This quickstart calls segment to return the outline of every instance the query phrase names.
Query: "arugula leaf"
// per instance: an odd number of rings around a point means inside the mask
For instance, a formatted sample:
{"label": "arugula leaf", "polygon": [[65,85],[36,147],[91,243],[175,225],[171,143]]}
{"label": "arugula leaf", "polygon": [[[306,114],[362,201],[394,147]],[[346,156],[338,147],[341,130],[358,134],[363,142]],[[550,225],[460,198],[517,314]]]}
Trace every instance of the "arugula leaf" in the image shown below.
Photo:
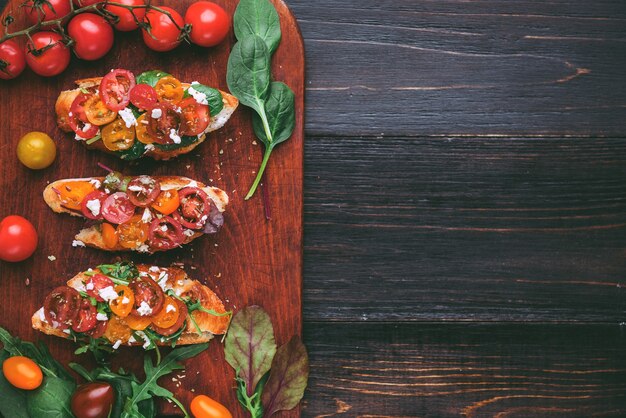
{"label": "arugula leaf", "polygon": [[297,406],[304,394],[308,379],[309,371],[309,364],[306,349],[299,337],[293,337],[288,343],[278,348],[272,362],[271,371],[263,392],[262,397],[264,409],[264,418],[269,418],[275,413],[281,410],[289,410]]}
{"label": "arugula leaf", "polygon": [[163,71],[157,70],[150,70],[152,71],[147,71],[143,73],[136,77],[136,84],[147,84],[154,87],[161,78],[171,75]]}
{"label": "arugula leaf", "polygon": [[26,398],[28,414],[32,417],[43,417],[48,416],[58,418],[73,418],[74,416],[71,411],[70,403],[72,395],[76,387],[75,383],[56,377],[46,377],[40,387],[27,393]]}
{"label": "arugula leaf", "polygon": [[[211,116],[217,115],[223,108],[224,104],[222,95],[220,91],[218,90],[199,83],[195,83],[190,86],[195,90],[206,95]],[[187,89],[184,93],[184,97],[191,97]]]}
{"label": "arugula leaf", "polygon": [[230,90],[239,100],[243,104],[253,109],[260,115],[262,119],[266,119],[265,112],[265,100],[269,91],[270,79],[270,52],[262,38],[256,35],[250,35],[236,43],[230,54],[227,67],[227,83]]}
{"label": "arugula leaf", "polygon": [[[11,385],[5,378],[3,373],[0,373],[0,394],[2,394],[2,402],[0,402],[0,416],[16,418],[30,418],[26,408],[26,392],[18,389]],[[0,352],[0,364],[2,364],[9,356],[8,352]]]}
{"label": "arugula leaf", "polygon": [[252,396],[249,397],[245,381],[239,377],[236,377],[237,387],[236,395],[238,400],[251,415],[251,418],[262,418],[263,414],[263,407],[261,397],[265,383],[269,375],[267,372],[259,382]]}
{"label": "arugula leaf", "polygon": [[269,371],[276,349],[273,327],[268,315],[260,306],[250,306],[238,312],[233,318],[225,343],[225,357],[228,363],[237,371],[237,375],[242,379],[247,391],[247,396],[252,396],[259,381]]}
{"label": "arugula leaf", "polygon": [[252,35],[258,35],[263,39],[271,54],[275,51],[279,44],[281,39],[281,31],[279,17],[277,12],[273,5],[267,0],[241,0],[235,12],[233,19],[233,25],[235,34],[238,40],[241,40],[247,36]]}
{"label": "arugula leaf", "polygon": [[256,136],[267,146],[272,148],[276,145],[288,139],[292,134],[295,127],[295,110],[294,106],[295,96],[292,90],[285,84],[281,82],[272,82],[270,86],[270,92],[265,104],[265,109],[267,114],[269,129],[271,137],[267,136],[262,120],[257,114],[253,115],[253,125]]}
{"label": "arugula leaf", "polygon": [[134,263],[130,262],[120,262],[112,264],[103,264],[96,267],[105,275],[120,282],[116,284],[122,284],[126,285],[133,279],[139,277],[139,272]]}

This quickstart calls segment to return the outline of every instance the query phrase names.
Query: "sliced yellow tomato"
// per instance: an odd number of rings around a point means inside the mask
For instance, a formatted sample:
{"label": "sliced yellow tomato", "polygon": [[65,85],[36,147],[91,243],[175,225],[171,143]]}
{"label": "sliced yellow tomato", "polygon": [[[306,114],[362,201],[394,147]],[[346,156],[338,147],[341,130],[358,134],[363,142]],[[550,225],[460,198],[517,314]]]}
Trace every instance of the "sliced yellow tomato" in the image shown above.
{"label": "sliced yellow tomato", "polygon": [[101,226],[103,240],[106,246],[111,249],[116,247],[118,242],[118,238],[117,236],[115,227],[107,223],[103,223]]}
{"label": "sliced yellow tomato", "polygon": [[63,206],[69,209],[77,210],[81,210],[81,203],[86,195],[96,190],[95,186],[91,183],[87,181],[69,181],[64,183],[55,189],[58,193]]}
{"label": "sliced yellow tomato", "polygon": [[147,328],[151,323],[150,317],[144,317],[132,315],[128,315],[124,320],[128,326],[132,329],[137,331],[141,331]]}
{"label": "sliced yellow tomato", "polygon": [[94,125],[101,126],[110,123],[115,120],[117,116],[117,112],[108,109],[98,94],[94,94],[85,102],[84,107],[86,117],[89,122]]}
{"label": "sliced yellow tomato", "polygon": [[172,189],[162,191],[152,205],[154,209],[165,215],[169,215],[175,211],[180,205],[180,199],[177,190]]}
{"label": "sliced yellow tomato", "polygon": [[135,139],[135,131],[134,127],[127,128],[125,123],[119,116],[111,123],[103,127],[101,135],[103,143],[108,150],[115,151],[125,150],[132,147]]}
{"label": "sliced yellow tomato", "polygon": [[180,81],[172,76],[167,76],[160,79],[157,83],[155,87],[159,101],[166,102],[174,104],[178,102],[183,98],[184,94],[184,90]]}
{"label": "sliced yellow tomato", "polygon": [[135,128],[137,140],[145,144],[150,144],[155,142],[153,136],[149,133],[148,128],[148,122],[147,117],[145,112],[144,114],[137,118],[137,124]]}
{"label": "sliced yellow tomato", "polygon": [[109,319],[107,327],[104,333],[103,337],[111,341],[116,341],[120,340],[124,345],[128,342],[132,334],[132,332],[125,320],[117,316],[113,315]]}
{"label": "sliced yellow tomato", "polygon": [[160,328],[167,328],[171,327],[176,324],[179,318],[180,313],[179,309],[178,304],[171,296],[167,296],[164,301],[162,309],[156,315],[152,317],[152,323]]}
{"label": "sliced yellow tomato", "polygon": [[134,294],[128,286],[122,285],[115,286],[115,290],[119,296],[115,299],[110,302],[110,308],[113,313],[118,316],[122,318],[128,317],[133,307],[135,301]]}
{"label": "sliced yellow tomato", "polygon": [[138,248],[140,246],[147,240],[149,232],[149,224],[142,221],[142,215],[135,215],[127,222],[118,225],[116,232],[120,245],[125,248],[132,249]]}

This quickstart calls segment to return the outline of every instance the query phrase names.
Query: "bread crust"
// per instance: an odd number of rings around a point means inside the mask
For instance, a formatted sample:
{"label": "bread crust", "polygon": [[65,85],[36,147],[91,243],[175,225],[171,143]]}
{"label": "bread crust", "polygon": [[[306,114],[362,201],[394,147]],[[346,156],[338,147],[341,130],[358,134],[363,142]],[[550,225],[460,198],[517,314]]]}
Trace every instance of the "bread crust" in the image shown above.
{"label": "bread crust", "polygon": [[[220,212],[224,212],[229,201],[228,195],[222,190],[216,187],[208,186],[202,183],[186,177],[176,176],[153,176],[160,184],[162,190],[175,189],[180,189],[192,185],[201,189],[209,196]],[[60,197],[56,191],[62,188],[64,183],[76,181],[83,181],[88,182],[93,181],[102,182],[105,177],[90,177],[86,178],[77,178],[57,180],[46,187],[43,192],[43,198],[47,205],[56,213],[65,213],[73,216],[84,217],[81,212],[68,209],[63,206]],[[100,228],[96,224],[79,231],[75,237],[75,239],[90,247],[106,251],[137,251],[132,249],[124,248],[118,244],[113,248],[108,247],[104,242]],[[190,236],[186,236],[182,246],[205,234],[201,232],[196,232]],[[148,247],[147,253],[151,253],[164,250],[155,249],[151,247]]]}
{"label": "bread crust", "polygon": [[[186,297],[188,293],[197,296],[203,307],[218,313],[227,313],[224,305],[220,298],[210,289],[196,280],[190,279],[182,269],[175,267],[159,268],[158,272],[153,272],[148,269],[155,266],[137,265],[142,275],[147,274],[156,281],[163,270],[168,274],[167,283],[176,293]],[[187,319],[187,326],[177,341],[177,345],[187,345],[208,342],[216,335],[224,334],[228,328],[230,320],[229,316],[216,316],[197,311],[193,315],[196,323],[202,332],[200,334],[191,322]],[[143,345],[144,341],[131,342],[130,337],[132,333],[123,320],[114,315],[111,319],[104,336],[111,344],[115,344],[119,339],[122,345],[138,346]],[[31,319],[32,327],[42,333],[67,339],[71,337],[58,328],[53,327],[43,319],[42,308],[32,315]],[[85,273],[81,272],[68,281],[66,285],[79,290],[88,278]],[[157,345],[171,345],[167,342],[158,342]]]}
{"label": "bread crust", "polygon": [[[230,94],[220,90],[223,98],[224,108],[217,114],[211,116],[209,125],[203,134],[199,135],[198,140],[190,145],[173,150],[162,150],[155,147],[147,151],[144,155],[157,160],[167,160],[177,156],[189,153],[205,140],[208,133],[214,131],[223,127],[230,118],[238,106],[239,102],[237,98]],[[69,123],[69,114],[71,105],[82,89],[85,89],[93,92],[100,84],[102,77],[95,77],[74,81],[79,88],[62,91],[58,97],[55,106],[56,118],[58,127],[65,132],[73,132]],[[91,144],[81,141],[86,148],[91,149],[96,149],[111,154],[115,154],[114,152],[107,149],[104,145],[102,141],[97,141]],[[190,83],[181,83],[184,88],[188,88]]]}

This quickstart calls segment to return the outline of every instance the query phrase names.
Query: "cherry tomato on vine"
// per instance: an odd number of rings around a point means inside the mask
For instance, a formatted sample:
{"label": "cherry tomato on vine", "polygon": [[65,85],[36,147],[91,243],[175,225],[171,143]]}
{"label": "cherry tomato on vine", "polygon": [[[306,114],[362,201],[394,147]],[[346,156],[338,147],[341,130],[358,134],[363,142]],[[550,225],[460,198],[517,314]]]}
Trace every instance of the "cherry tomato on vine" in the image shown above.
{"label": "cherry tomato on vine", "polygon": [[63,17],[70,13],[71,9],[70,0],[30,0],[25,3],[24,6],[27,18],[31,24],[37,24],[41,17],[42,22],[53,20]]}
{"label": "cherry tomato on vine", "polygon": [[232,418],[231,413],[221,404],[205,395],[197,395],[192,401],[190,407],[192,413],[195,418]]}
{"label": "cherry tomato on vine", "polygon": [[206,1],[197,1],[189,6],[185,14],[185,23],[192,25],[190,35],[190,39],[194,44],[205,47],[209,47],[216,46],[224,40],[230,30],[231,22],[231,18],[222,7],[212,2]]}
{"label": "cherry tomato on vine", "polygon": [[47,31],[42,31],[32,35],[32,41],[28,41],[26,48],[26,62],[31,69],[37,74],[46,77],[58,75],[66,69],[70,61],[70,50],[63,42],[63,36],[55,32]]}
{"label": "cherry tomato on vine", "polygon": [[25,53],[14,40],[10,39],[0,44],[0,79],[4,79],[6,80],[15,78],[22,73],[26,66]]}
{"label": "cherry tomato on vine", "polygon": [[2,365],[2,370],[6,379],[15,387],[26,390],[33,390],[40,386],[43,380],[43,376],[41,368],[32,360],[30,358],[22,356],[13,356],[5,360]]}
{"label": "cherry tomato on vine", "polygon": [[56,146],[53,140],[47,134],[40,132],[30,132],[23,136],[19,141],[17,147],[17,154],[19,161],[27,167],[36,170],[45,168],[51,165],[55,159],[56,155]]}
{"label": "cherry tomato on vine", "polygon": [[33,225],[26,219],[20,216],[15,215],[11,215],[4,218],[0,223],[0,260],[12,262],[16,262],[25,260],[33,254],[37,246],[38,240],[38,235]]}
{"label": "cherry tomato on vine", "polygon": [[75,0],[73,1],[76,7],[83,7],[91,5],[102,2],[102,0]]}
{"label": "cherry tomato on vine", "polygon": [[[104,8],[111,13],[119,17],[119,22],[114,24],[115,29],[122,31],[131,31],[137,29],[138,27],[137,21],[141,22],[146,14],[146,8],[134,8],[132,11],[123,7],[111,5],[108,5]],[[123,4],[129,6],[138,6],[145,5],[145,0],[115,0],[114,3]],[[137,20],[133,17],[133,13],[137,19]]]}
{"label": "cherry tomato on vine", "polygon": [[180,36],[181,34],[181,29],[184,25],[184,20],[180,14],[175,10],[169,7],[163,6],[159,8],[171,13],[171,17],[160,11],[153,9],[147,12],[144,18],[144,22],[149,23],[151,30],[150,34],[146,29],[142,29],[142,35],[145,43],[151,50],[162,52],[171,50],[177,47],[181,42]]}
{"label": "cherry tomato on vine", "polygon": [[78,58],[90,61],[100,59],[109,52],[113,45],[114,37],[113,29],[109,23],[101,16],[93,13],[81,13],[73,18],[68,25],[68,33],[71,38],[75,40],[73,47],[74,51]]}
{"label": "cherry tomato on vine", "polygon": [[106,418],[110,415],[115,399],[115,392],[113,388],[109,383],[101,382],[91,382],[79,386],[72,396],[71,403],[71,409],[76,418]]}

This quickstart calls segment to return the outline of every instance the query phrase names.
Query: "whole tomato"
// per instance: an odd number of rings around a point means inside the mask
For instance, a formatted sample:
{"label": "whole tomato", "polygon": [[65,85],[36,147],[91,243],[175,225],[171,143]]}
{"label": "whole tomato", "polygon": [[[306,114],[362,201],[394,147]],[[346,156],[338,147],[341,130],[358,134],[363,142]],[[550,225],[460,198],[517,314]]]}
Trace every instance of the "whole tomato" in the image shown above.
{"label": "whole tomato", "polygon": [[91,5],[98,3],[100,3],[104,0],[73,0],[74,3],[76,7],[83,7]]}
{"label": "whole tomato", "polygon": [[181,15],[175,10],[169,7],[164,6],[160,8],[170,13],[172,18],[166,14],[154,9],[149,10],[144,17],[144,21],[150,25],[151,34],[146,29],[142,29],[142,34],[144,41],[149,48],[153,50],[162,52],[171,50],[177,47],[181,42],[180,36],[181,32],[180,28],[184,27],[184,21]]}
{"label": "whole tomato", "polygon": [[[114,24],[115,29],[122,31],[131,31],[137,29],[138,27],[137,21],[142,21],[146,13],[146,8],[134,8],[132,11],[119,6],[108,5],[104,8],[111,13],[119,17],[119,22]],[[115,3],[123,4],[129,6],[134,6],[145,5],[145,0],[115,0]],[[134,20],[136,16],[137,20]]]}
{"label": "whole tomato", "polygon": [[63,42],[63,37],[56,32],[42,31],[32,35],[32,41],[27,42],[26,51],[26,62],[31,69],[40,76],[54,76],[59,74],[65,70],[69,64],[70,60],[70,50]]}
{"label": "whole tomato", "polygon": [[231,413],[221,404],[205,395],[198,395],[191,401],[190,407],[192,414],[195,418],[232,418]]}
{"label": "whole tomato", "polygon": [[73,395],[71,401],[71,409],[76,418],[107,418],[115,401],[115,395],[113,387],[109,384],[104,382],[92,382],[80,386]]}
{"label": "whole tomato", "polygon": [[10,39],[0,44],[0,79],[4,79],[6,80],[15,78],[22,73],[26,65],[25,54],[22,48],[21,49],[15,40]]}
{"label": "whole tomato", "polygon": [[70,0],[29,0],[23,5],[27,17],[31,24],[35,24],[39,21],[40,17],[43,22],[57,19],[65,16],[70,13],[71,9]]}
{"label": "whole tomato", "polygon": [[43,374],[41,368],[30,358],[22,356],[14,356],[6,359],[2,365],[2,371],[7,381],[15,387],[25,390],[33,390],[40,386],[43,380]]}
{"label": "whole tomato", "polygon": [[73,18],[69,23],[68,28],[68,34],[76,42],[73,46],[75,54],[82,59],[90,61],[100,59],[109,52],[113,45],[114,37],[113,29],[109,23],[101,16],[93,13],[81,13]]}
{"label": "whole tomato", "polygon": [[194,44],[205,47],[209,47],[216,46],[224,40],[230,30],[231,22],[231,18],[222,7],[212,2],[206,1],[197,1],[189,6],[185,14],[185,23],[191,25],[190,39]]}
{"label": "whole tomato", "polygon": [[38,235],[33,225],[26,219],[20,216],[15,215],[11,215],[4,218],[0,223],[0,260],[12,262],[17,262],[25,260],[33,254],[38,244]]}

